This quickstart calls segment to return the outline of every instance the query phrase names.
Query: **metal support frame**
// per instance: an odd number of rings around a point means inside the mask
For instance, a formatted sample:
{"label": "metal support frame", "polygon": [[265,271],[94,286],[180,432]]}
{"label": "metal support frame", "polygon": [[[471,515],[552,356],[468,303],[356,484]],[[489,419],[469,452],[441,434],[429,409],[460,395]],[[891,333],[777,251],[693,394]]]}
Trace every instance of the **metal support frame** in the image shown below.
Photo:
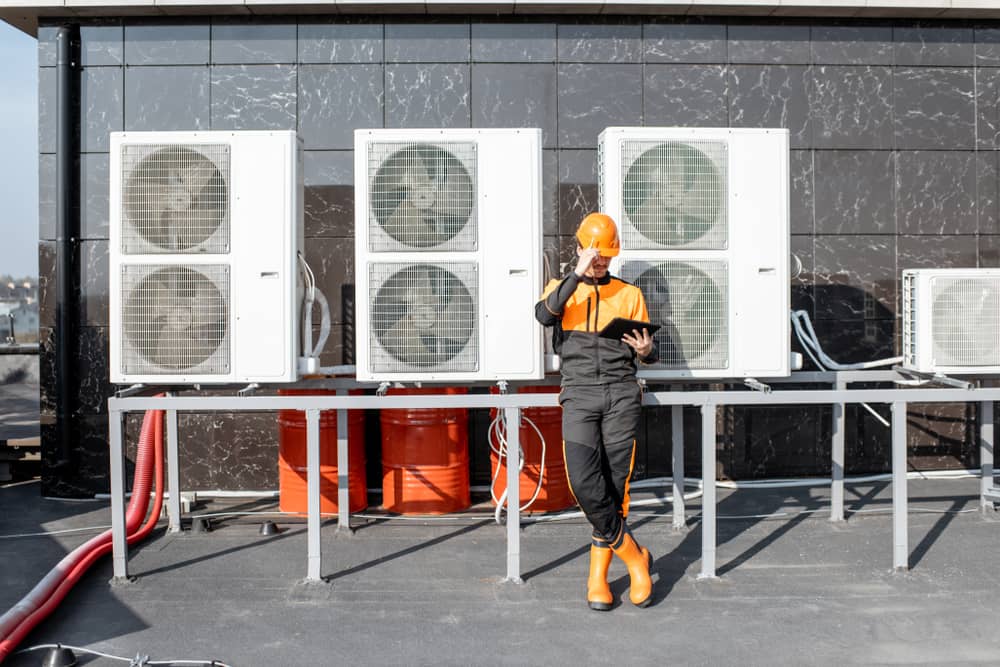
{"label": "metal support frame", "polygon": [[305,410],[306,415],[307,447],[307,571],[306,581],[317,582],[322,580],[321,571],[321,550],[320,529],[321,525],[320,508],[320,411],[316,409]]}
{"label": "metal support frame", "polygon": [[[347,463],[346,414],[352,409],[495,408],[504,410],[508,428],[508,490],[507,545],[507,581],[520,582],[519,428],[521,410],[528,407],[553,407],[558,405],[558,395],[542,393],[382,396],[348,396],[347,395],[216,397],[153,396],[112,397],[108,399],[114,578],[127,578],[127,544],[125,532],[123,421],[127,412],[150,410],[167,410],[168,454],[172,471],[176,469],[176,414],[181,411],[220,412],[304,410],[307,424],[308,522],[307,581],[322,581],[320,530],[319,422],[321,410],[338,410],[338,463]],[[984,404],[983,451],[989,446],[988,468],[984,457],[984,490],[992,472],[992,428],[985,423],[986,410],[992,411],[992,403],[1000,400],[1000,388],[932,388],[846,389],[850,382],[888,382],[900,376],[890,372],[854,371],[848,372],[794,373],[783,382],[834,384],[836,389],[755,391],[670,391],[644,392],[644,406],[670,406],[677,411],[688,405],[700,407],[702,416],[702,486],[702,568],[700,578],[715,578],[716,544],[716,408],[725,405],[792,405],[866,403],[890,403],[893,408],[893,567],[905,570],[908,565],[908,547],[906,529],[906,406],[908,402],[933,403],[979,402]],[[348,477],[345,471],[339,479],[339,518],[344,526],[349,525]],[[320,386],[339,389],[367,386],[349,380],[331,380]],[[674,495],[683,502],[683,480],[675,471]],[[172,475],[170,485],[178,484]]]}
{"label": "metal support frame", "polygon": [[[831,481],[831,511],[830,520],[834,522],[841,522],[845,521],[844,512],[845,443],[846,412],[844,402],[833,403],[832,422],[831,456],[832,460]],[[846,389],[846,382],[838,378],[835,384],[835,389],[841,391]]]}
{"label": "metal support frame", "polygon": [[981,465],[980,488],[980,507],[983,512],[994,511],[994,502],[1000,502],[1000,489],[994,484],[994,407],[991,401],[983,401],[980,405],[980,449]]}
{"label": "metal support frame", "polygon": [[[338,513],[337,534],[349,534],[353,532],[350,523],[349,472],[349,411],[340,408],[337,412],[337,436],[338,440],[337,449],[338,475]],[[337,395],[346,395],[346,391],[342,389],[337,391]]]}
{"label": "metal support frame", "polygon": [[675,405],[671,407],[672,455],[672,529],[681,531],[686,525],[686,514],[684,494],[685,490],[684,448],[683,427],[683,405]]}
{"label": "metal support frame", "polygon": [[178,426],[177,410],[167,410],[165,416],[167,439],[168,496],[167,506],[168,514],[168,532],[173,533],[181,532],[181,505],[179,471]]}
{"label": "metal support frame", "polygon": [[504,408],[504,415],[506,423],[507,487],[507,574],[504,581],[519,584],[523,582],[520,576],[520,481],[519,477],[520,469],[520,439],[521,409],[516,407]]}
{"label": "metal support frame", "polygon": [[909,558],[907,512],[908,493],[907,482],[906,430],[907,402],[894,400],[891,404],[892,478],[893,538],[893,569],[899,572],[908,571]]}
{"label": "metal support frame", "polygon": [[716,578],[716,506],[717,502],[716,485],[716,405],[709,403],[701,405],[702,427],[702,481],[703,485],[702,508],[702,567],[698,579]]}

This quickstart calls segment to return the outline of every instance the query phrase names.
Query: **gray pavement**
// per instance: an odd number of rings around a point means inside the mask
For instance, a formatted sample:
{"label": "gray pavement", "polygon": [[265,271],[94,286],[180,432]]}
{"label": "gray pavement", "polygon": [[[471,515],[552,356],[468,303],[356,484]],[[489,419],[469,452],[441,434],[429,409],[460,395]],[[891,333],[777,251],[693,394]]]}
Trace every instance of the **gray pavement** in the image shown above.
{"label": "gray pavement", "polygon": [[37,437],[39,433],[39,382],[38,371],[39,361],[37,356],[15,355],[0,355],[0,443],[10,440]]}
{"label": "gray pavement", "polygon": [[[166,535],[162,530],[130,554],[131,585],[110,586],[110,559],[98,564],[23,646],[59,641],[122,656],[148,655],[151,660],[215,658],[231,665],[513,665],[616,664],[667,665],[1000,664],[1000,561],[1000,516],[977,511],[978,480],[911,481],[910,572],[893,574],[889,484],[848,486],[848,522],[829,523],[826,489],[720,491],[718,579],[700,580],[698,500],[689,503],[689,530],[673,532],[668,509],[637,508],[630,520],[638,537],[655,554],[655,604],[637,610],[627,600],[627,574],[619,561],[612,566],[612,589],[622,602],[608,613],[591,612],[583,602],[588,528],[580,519],[525,525],[521,541],[523,585],[505,583],[505,529],[493,523],[489,506],[439,520],[360,518],[353,536],[337,536],[334,522],[323,524],[324,584],[301,584],[306,571],[305,524],[278,519],[285,532],[271,538],[258,535],[260,516],[224,517],[213,532]],[[68,550],[94,533],[5,538],[14,534],[109,524],[107,503],[41,500],[36,483],[0,489],[0,609],[9,607]],[[274,504],[229,501],[195,509],[196,513],[269,510]],[[41,665],[42,652],[15,656],[9,665]],[[123,663],[81,657],[81,664],[110,665]]]}

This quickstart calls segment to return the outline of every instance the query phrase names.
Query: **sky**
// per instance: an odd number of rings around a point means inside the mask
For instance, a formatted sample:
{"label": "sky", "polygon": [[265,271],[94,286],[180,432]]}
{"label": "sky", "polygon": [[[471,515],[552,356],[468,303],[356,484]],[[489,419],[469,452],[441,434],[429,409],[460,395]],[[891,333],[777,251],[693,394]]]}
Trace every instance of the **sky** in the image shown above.
{"label": "sky", "polygon": [[37,72],[37,44],[36,39],[0,20],[0,275],[12,274],[16,277],[37,276],[38,210]]}

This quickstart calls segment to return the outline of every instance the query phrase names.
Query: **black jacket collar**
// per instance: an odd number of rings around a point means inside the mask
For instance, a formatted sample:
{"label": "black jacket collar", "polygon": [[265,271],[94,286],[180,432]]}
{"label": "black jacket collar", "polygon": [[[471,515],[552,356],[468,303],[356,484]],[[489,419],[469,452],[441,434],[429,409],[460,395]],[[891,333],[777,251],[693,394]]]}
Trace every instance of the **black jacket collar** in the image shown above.
{"label": "black jacket collar", "polygon": [[580,282],[590,285],[598,284],[599,285],[604,285],[609,284],[612,278],[610,271],[601,278],[596,280],[595,279],[585,275],[580,278]]}

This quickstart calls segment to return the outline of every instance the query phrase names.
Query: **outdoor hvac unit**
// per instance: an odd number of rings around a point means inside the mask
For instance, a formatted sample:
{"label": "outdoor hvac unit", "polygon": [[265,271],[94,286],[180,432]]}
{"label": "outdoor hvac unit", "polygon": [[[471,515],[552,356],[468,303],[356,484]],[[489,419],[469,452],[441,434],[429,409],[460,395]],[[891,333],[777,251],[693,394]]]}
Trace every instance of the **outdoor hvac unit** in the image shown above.
{"label": "outdoor hvac unit", "polygon": [[281,382],[297,380],[298,332],[298,287],[296,254],[302,246],[301,172],[299,147],[295,132],[176,132],[112,133],[110,164],[110,275],[111,381],[115,383],[182,383]]}
{"label": "outdoor hvac unit", "polygon": [[534,320],[533,305],[541,293],[541,130],[531,129],[357,130],[355,136],[356,286],[356,366],[359,380],[437,381],[535,379],[543,377],[541,330]]}
{"label": "outdoor hvac unit", "polygon": [[920,372],[940,374],[1000,373],[1000,269],[923,269],[903,271],[903,367]]}
{"label": "outdoor hvac unit", "polygon": [[612,272],[643,289],[652,322],[664,325],[656,335],[660,351],[660,362],[640,370],[648,378],[724,378],[788,376],[790,368],[789,321],[789,211],[788,130],[781,129],[606,128],[599,139],[601,209],[617,220],[623,249],[611,266]]}

